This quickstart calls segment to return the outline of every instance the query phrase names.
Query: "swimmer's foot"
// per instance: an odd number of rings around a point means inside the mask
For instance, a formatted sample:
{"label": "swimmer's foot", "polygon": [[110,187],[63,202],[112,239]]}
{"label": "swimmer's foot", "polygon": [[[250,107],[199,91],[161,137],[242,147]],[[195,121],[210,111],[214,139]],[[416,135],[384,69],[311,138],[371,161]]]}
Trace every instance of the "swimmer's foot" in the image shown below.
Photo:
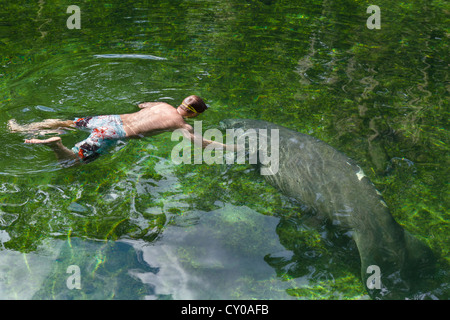
{"label": "swimmer's foot", "polygon": [[61,138],[59,137],[53,137],[51,138],[42,140],[40,139],[27,139],[26,138],[25,143],[32,144],[40,144],[53,145],[57,144],[61,142]]}
{"label": "swimmer's foot", "polygon": [[20,132],[24,131],[24,127],[19,125],[16,121],[15,119],[12,119],[8,121],[7,126],[11,133],[12,132]]}

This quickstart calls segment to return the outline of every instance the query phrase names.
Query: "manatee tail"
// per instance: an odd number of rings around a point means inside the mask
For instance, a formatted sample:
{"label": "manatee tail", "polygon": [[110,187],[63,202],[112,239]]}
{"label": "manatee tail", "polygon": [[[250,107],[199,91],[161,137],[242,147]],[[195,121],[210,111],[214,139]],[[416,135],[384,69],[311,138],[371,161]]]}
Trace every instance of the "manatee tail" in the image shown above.
{"label": "manatee tail", "polygon": [[[436,263],[436,259],[433,253],[429,247],[403,229],[403,239],[394,246],[387,246],[383,244],[369,248],[360,248],[361,266],[361,272],[363,281],[370,296],[374,299],[416,299],[429,286],[429,282],[434,273]],[[365,244],[362,240],[359,244]]]}
{"label": "manatee tail", "polygon": [[434,272],[436,262],[436,258],[431,249],[425,244],[410,234],[409,232],[405,231],[405,244],[407,255],[407,261],[408,267],[406,271],[411,273],[409,274],[413,277],[423,278],[428,276]]}

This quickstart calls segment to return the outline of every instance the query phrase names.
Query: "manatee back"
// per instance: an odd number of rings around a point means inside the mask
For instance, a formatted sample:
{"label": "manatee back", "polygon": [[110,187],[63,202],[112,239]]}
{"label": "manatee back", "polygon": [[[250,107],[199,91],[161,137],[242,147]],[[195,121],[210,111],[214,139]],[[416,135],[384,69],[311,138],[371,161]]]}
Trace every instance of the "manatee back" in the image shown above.
{"label": "manatee back", "polygon": [[[268,136],[266,140],[270,143],[270,137],[274,130],[278,130],[279,139],[278,146],[278,169],[275,174],[263,176],[272,184],[277,187],[285,194],[296,199],[313,210],[329,217],[333,224],[345,227],[360,228],[364,229],[368,219],[372,219],[375,211],[383,211],[388,212],[387,207],[380,194],[375,187],[364,174],[362,169],[351,159],[326,143],[314,137],[265,121],[244,119],[233,123],[232,127],[246,130],[251,129],[257,130],[261,139],[262,129]],[[390,213],[383,218],[390,219]]]}
{"label": "manatee back", "polygon": [[[381,269],[382,289],[367,289],[372,298],[404,298],[420,290],[417,280],[424,274],[428,274],[435,262],[434,255],[428,247],[405,231],[392,217],[381,195],[356,163],[345,155],[319,139],[264,121],[239,119],[225,122],[227,128],[254,129],[269,136],[272,130],[277,130],[279,138],[277,147],[279,151],[277,169],[273,174],[264,176],[270,183],[277,187],[285,194],[296,199],[317,212],[325,215],[336,225],[353,231],[353,237],[358,247],[361,260],[361,271],[365,287],[369,277],[368,268],[376,265]],[[250,148],[250,153],[261,151]],[[264,138],[268,143],[271,139]]]}

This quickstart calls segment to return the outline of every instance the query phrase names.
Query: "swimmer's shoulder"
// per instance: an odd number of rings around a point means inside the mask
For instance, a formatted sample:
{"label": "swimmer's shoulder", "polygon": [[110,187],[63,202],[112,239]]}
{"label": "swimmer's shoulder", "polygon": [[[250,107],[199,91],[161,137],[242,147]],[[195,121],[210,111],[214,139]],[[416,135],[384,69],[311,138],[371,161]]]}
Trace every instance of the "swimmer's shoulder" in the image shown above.
{"label": "swimmer's shoulder", "polygon": [[138,105],[139,108],[144,109],[159,108],[170,108],[174,109],[174,107],[169,104],[165,102],[143,102]]}

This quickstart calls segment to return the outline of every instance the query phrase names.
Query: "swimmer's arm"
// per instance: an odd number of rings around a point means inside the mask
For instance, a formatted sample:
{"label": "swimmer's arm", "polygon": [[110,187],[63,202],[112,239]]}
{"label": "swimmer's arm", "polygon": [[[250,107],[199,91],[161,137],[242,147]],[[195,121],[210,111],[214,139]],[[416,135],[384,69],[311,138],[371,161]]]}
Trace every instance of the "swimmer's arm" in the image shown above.
{"label": "swimmer's arm", "polygon": [[199,146],[200,146],[200,142],[203,149],[210,145],[215,149],[224,149],[227,151],[231,151],[235,152],[239,150],[238,145],[235,144],[229,145],[206,139],[200,136],[196,136],[191,128],[186,129],[188,130],[183,130],[183,134],[195,144]]}
{"label": "swimmer's arm", "polygon": [[[214,141],[201,138],[202,148],[205,148],[210,145],[215,149],[224,149],[227,151],[233,151],[233,152],[237,151],[237,145],[233,144],[234,145],[228,145]],[[195,144],[195,135],[192,135],[191,139]]]}

